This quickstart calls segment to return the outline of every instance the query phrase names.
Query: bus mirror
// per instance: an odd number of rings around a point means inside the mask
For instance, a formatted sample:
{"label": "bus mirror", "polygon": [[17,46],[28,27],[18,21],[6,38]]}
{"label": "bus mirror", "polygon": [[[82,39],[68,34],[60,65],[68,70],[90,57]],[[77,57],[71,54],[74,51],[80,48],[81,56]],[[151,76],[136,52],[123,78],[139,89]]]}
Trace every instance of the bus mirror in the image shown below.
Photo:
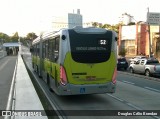
{"label": "bus mirror", "polygon": [[62,40],[65,40],[66,38],[66,36],[64,35],[62,35]]}

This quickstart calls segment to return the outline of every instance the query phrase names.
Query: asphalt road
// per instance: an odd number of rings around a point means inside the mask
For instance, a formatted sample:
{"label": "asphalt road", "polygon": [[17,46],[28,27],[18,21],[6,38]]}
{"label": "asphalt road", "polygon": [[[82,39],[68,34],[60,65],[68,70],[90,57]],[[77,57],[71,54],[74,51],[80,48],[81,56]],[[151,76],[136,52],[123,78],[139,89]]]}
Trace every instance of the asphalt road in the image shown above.
{"label": "asphalt road", "polygon": [[[47,92],[50,96],[50,98],[54,100],[54,102],[58,108],[58,109],[65,110],[116,110],[120,110],[118,111],[127,110],[154,110],[160,110],[160,93],[159,91],[160,83],[152,80],[146,80],[145,77],[138,78],[137,76],[124,74],[120,72],[118,72],[117,79],[117,86],[116,93],[112,94],[100,94],[88,95],[68,96],[58,96],[54,93],[53,92],[49,92],[47,85],[42,79],[38,79],[38,76],[37,78],[44,87]],[[107,119],[105,118],[112,119],[126,119],[130,118],[139,119],[160,119],[160,117],[156,116],[134,116],[130,117],[124,116],[94,116],[86,117],[88,116],[83,116],[83,119],[93,118],[94,119]],[[31,59],[30,55],[26,52],[26,55],[24,52],[24,58],[27,63],[27,64],[31,71],[33,71],[31,64]],[[67,116],[67,118],[72,119],[77,119],[82,118],[79,114],[78,116]],[[64,111],[63,113],[68,113]],[[145,88],[145,87],[149,87],[150,88]]]}
{"label": "asphalt road", "polygon": [[[10,86],[12,81],[12,77],[14,72],[15,64],[16,64],[17,56],[7,56],[5,57],[0,59],[0,110],[5,110],[6,108],[7,103],[8,99],[9,92],[10,90]],[[1,116],[0,119],[2,118]]]}
{"label": "asphalt road", "polygon": [[[143,75],[134,74],[123,72],[119,72],[117,79],[118,81],[122,81],[121,82],[130,84],[136,86],[147,89],[153,91],[160,93],[160,85],[160,79],[158,78],[151,77],[147,77]],[[155,81],[154,79],[155,79],[159,80],[159,81]]]}

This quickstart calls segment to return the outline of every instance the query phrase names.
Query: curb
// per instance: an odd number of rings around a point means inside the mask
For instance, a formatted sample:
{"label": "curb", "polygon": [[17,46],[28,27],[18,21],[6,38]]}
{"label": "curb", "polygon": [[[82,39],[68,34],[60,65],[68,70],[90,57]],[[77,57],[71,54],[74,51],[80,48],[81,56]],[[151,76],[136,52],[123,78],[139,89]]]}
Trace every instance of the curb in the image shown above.
{"label": "curb", "polygon": [[149,77],[137,74],[134,74],[126,72],[121,71],[117,71],[118,73],[132,76],[142,78],[149,80],[152,80],[160,82],[160,79],[158,78],[153,77]]}

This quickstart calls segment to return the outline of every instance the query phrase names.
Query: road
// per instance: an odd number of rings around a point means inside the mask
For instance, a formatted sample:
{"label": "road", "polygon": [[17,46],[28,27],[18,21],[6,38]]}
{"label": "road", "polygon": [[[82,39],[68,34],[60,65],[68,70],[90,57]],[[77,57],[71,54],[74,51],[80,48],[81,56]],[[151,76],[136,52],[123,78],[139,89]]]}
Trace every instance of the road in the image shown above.
{"label": "road", "polygon": [[[74,113],[74,110],[82,110],[87,112],[85,113],[92,113],[87,111],[88,110],[92,110],[93,115],[94,115],[95,110],[117,110],[122,111],[133,110],[137,111],[138,110],[153,110],[153,112],[156,110],[160,110],[160,93],[159,91],[160,83],[150,80],[146,80],[144,76],[140,78],[133,76],[124,74],[120,72],[119,72],[117,76],[117,86],[116,93],[112,94],[101,94],[87,95],[67,96],[58,96],[54,93],[49,91],[47,85],[43,80],[38,78],[38,76],[36,76],[36,80],[41,83],[41,84],[46,92],[50,97],[50,98],[54,103],[57,108],[57,109],[61,110],[64,115],[67,115],[67,111],[64,110],[72,110]],[[94,119],[107,119],[105,118],[112,119],[126,119],[130,118],[139,119],[160,119],[160,117],[156,116],[134,116],[130,117],[126,116],[106,116],[105,114],[101,114],[105,116],[84,116],[83,117],[83,119],[93,118]],[[31,63],[31,57],[28,53],[24,54],[24,58],[29,68],[33,73],[35,75],[32,68]],[[73,119],[71,118],[77,119],[82,118],[81,116],[83,116],[81,114],[77,114],[77,116],[66,116],[66,118]]]}
{"label": "road", "polygon": [[[17,58],[17,56],[7,56],[5,57],[0,59],[0,110],[5,110],[6,108],[7,103],[10,89],[12,79],[13,75],[16,62]],[[1,116],[0,119],[2,118]]]}

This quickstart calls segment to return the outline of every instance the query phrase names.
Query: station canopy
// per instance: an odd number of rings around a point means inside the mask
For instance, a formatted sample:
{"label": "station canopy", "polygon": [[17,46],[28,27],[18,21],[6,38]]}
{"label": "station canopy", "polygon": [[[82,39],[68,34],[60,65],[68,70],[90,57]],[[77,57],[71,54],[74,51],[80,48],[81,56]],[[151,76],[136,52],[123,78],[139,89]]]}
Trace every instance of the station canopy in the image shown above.
{"label": "station canopy", "polygon": [[20,43],[16,42],[12,43],[12,42],[8,43],[4,43],[3,46],[4,47],[19,47]]}

